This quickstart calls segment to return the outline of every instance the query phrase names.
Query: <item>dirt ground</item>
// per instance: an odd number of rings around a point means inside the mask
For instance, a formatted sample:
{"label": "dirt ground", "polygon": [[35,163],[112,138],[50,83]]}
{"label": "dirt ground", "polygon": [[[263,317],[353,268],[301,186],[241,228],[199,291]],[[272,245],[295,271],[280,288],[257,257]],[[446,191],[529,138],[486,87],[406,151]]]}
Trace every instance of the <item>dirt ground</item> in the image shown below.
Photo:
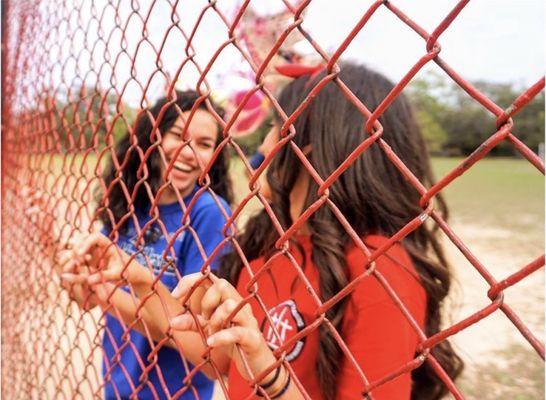
{"label": "dirt ground", "polygon": [[[455,347],[466,363],[465,371],[459,383],[468,399],[481,399],[516,398],[521,400],[544,399],[544,362],[503,312],[498,310],[491,315],[454,336],[453,341]],[[501,280],[532,261],[545,251],[537,242],[534,246],[525,240],[525,236],[517,237],[507,230],[500,228],[487,228],[471,225],[467,223],[463,225],[455,223],[452,227],[464,240],[476,256],[497,280]],[[447,245],[457,281],[456,286],[450,296],[453,312],[451,319],[455,322],[461,320],[489,304],[486,294],[489,287],[473,267],[451,243]],[[544,343],[544,294],[545,276],[542,268],[505,291],[504,302],[512,308],[536,337]]]}

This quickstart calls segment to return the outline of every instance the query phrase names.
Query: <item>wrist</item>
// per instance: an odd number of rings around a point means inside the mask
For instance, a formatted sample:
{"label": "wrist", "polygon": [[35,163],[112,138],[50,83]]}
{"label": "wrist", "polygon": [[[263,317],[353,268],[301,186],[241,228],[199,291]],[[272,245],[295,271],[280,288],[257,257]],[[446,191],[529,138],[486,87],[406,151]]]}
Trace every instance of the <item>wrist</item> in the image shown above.
{"label": "wrist", "polygon": [[[286,391],[287,391],[291,381],[290,375],[288,371],[281,363],[274,371],[274,375],[271,381],[263,383],[258,384],[264,392],[267,393],[267,396],[272,399],[277,399],[283,396]],[[259,393],[258,393],[261,398],[263,396]]]}
{"label": "wrist", "polygon": [[[254,361],[254,370],[259,374],[272,365],[278,363],[278,361],[264,339],[260,348],[252,358]],[[279,364],[278,366],[260,379],[257,384],[268,391],[274,389],[278,384],[282,374],[283,365]]]}
{"label": "wrist", "polygon": [[131,260],[127,268],[125,277],[128,282],[134,285],[149,285],[154,281],[154,276],[152,272],[147,268],[143,266],[136,261],[135,260]]}

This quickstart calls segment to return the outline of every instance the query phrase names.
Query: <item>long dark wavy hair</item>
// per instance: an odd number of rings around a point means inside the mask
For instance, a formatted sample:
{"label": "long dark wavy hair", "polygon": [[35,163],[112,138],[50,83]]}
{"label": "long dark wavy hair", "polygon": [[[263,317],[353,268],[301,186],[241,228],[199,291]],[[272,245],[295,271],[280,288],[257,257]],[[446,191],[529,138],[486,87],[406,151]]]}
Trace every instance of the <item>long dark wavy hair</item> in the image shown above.
{"label": "long dark wavy hair", "polygon": [[[125,221],[133,210],[145,210],[150,204],[150,199],[144,181],[150,186],[153,197],[164,183],[163,174],[163,164],[158,149],[157,136],[153,134],[153,124],[149,114],[156,120],[162,111],[163,113],[158,128],[162,135],[170,130],[182,112],[191,110],[199,96],[196,91],[176,91],[170,100],[166,97],[160,99],[148,110],[140,112],[135,123],[132,135],[128,132],[117,144],[115,148],[115,156],[117,163],[111,158],[103,174],[103,186],[98,188],[96,194],[99,206],[98,215],[105,227],[109,230],[115,225],[119,231],[123,232],[126,228]],[[210,188],[218,195],[224,198],[228,203],[232,202],[231,184],[228,174],[228,162],[227,147],[223,148],[209,172],[210,182]],[[154,146],[146,161],[146,169],[142,168],[142,157]],[[214,109],[219,115],[223,114],[222,110],[217,106],[211,103]],[[218,137],[216,145],[223,139],[218,124]],[[203,101],[197,108],[207,111],[206,105]],[[133,199],[129,205],[126,193]]]}
{"label": "long dark wavy hair", "polygon": [[[330,188],[330,197],[360,236],[375,234],[391,236],[423,211],[419,204],[420,194],[401,174],[378,146],[374,144],[361,155],[349,169],[344,172]],[[293,124],[297,132],[293,140],[301,148],[311,145],[310,162],[323,178],[329,176],[367,136],[363,129],[364,118],[354,105],[349,102],[334,83],[328,83]],[[312,245],[312,260],[318,271],[321,298],[326,301],[348,284],[346,251],[351,240],[328,206],[323,206],[308,219]],[[450,288],[451,276],[446,259],[435,230],[424,224],[403,240],[403,245],[411,257],[427,294],[426,334],[431,335],[439,331],[441,323],[441,305]],[[431,185],[434,180],[424,140],[409,103],[404,96],[399,96],[379,120],[384,129],[383,138],[397,155],[424,185]],[[272,209],[285,229],[292,224],[289,195],[301,170],[301,162],[289,146],[284,146],[274,159],[266,175],[272,192]],[[339,77],[369,109],[374,110],[394,86],[385,77],[362,66],[347,64],[342,67]],[[316,369],[323,394],[327,400],[335,399],[337,376],[342,356],[341,350],[328,329],[323,324],[319,331],[320,344]],[[263,211],[249,220],[239,240],[242,249],[249,260],[273,254],[278,234],[272,229],[268,215]],[[447,390],[427,362],[412,372],[412,400],[440,399]],[[298,78],[285,87],[279,97],[279,103],[288,116],[300,105],[315,84],[326,75],[322,72],[310,82],[310,75]],[[432,353],[451,377],[455,378],[462,370],[463,364],[448,342],[444,341],[433,348]],[[236,253],[227,256],[221,270],[222,276],[236,284],[243,265]],[[341,331],[346,300],[338,303],[325,314],[337,330]],[[312,179],[305,203],[306,207],[316,200],[318,187]],[[441,196],[437,196],[435,206],[447,218],[447,207]]]}

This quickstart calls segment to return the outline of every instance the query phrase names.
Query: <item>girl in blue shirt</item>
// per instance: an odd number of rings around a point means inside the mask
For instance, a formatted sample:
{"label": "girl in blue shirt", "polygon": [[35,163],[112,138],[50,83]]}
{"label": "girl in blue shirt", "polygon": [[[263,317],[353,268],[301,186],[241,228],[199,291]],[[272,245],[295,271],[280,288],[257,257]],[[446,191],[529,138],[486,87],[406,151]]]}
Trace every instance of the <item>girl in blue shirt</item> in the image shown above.
{"label": "girl in blue shirt", "polygon": [[[222,138],[219,123],[194,91],[176,91],[170,100],[166,98],[160,99],[151,109],[142,111],[139,115],[133,133],[125,136],[118,144],[101,181],[98,214],[103,224],[103,233],[141,264],[149,268],[167,290],[172,291],[182,276],[199,271],[208,257],[218,246],[225,247],[223,229],[230,212],[231,192],[227,169],[228,160],[224,150],[214,154]],[[102,296],[101,306],[107,310],[103,344],[104,354],[103,361],[104,395],[106,399],[127,399],[132,396],[141,399],[167,399],[176,395],[180,399],[211,399],[213,390],[213,382],[200,372],[192,376],[189,385],[183,382],[193,367],[185,363],[177,350],[163,344],[155,356],[151,356],[157,344],[149,338],[152,334],[144,335],[134,329],[146,331],[137,315],[143,312],[132,288],[125,286],[116,289]],[[200,175],[214,155],[216,159],[208,174],[210,187],[201,187],[198,183]],[[216,269],[217,256],[209,267]],[[101,287],[95,285],[96,295]]]}

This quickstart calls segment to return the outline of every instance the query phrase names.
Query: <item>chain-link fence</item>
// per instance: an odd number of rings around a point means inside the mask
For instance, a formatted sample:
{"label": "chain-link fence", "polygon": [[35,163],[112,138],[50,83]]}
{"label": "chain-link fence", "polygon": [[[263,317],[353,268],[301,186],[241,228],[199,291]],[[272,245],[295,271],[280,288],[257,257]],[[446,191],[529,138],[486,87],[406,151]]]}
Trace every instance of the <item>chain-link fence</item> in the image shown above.
{"label": "chain-link fence", "polygon": [[[198,92],[196,103],[203,104],[223,129],[217,149],[229,149],[234,161],[242,165],[239,179],[249,175],[247,194],[240,195],[223,227],[224,238],[212,254],[203,253],[204,244],[187,219],[198,197],[208,195],[220,204],[209,177],[216,158],[202,168],[200,187],[191,204],[181,204],[185,216],[175,233],[160,229],[170,248],[185,231],[192,235],[206,260],[201,267],[206,276],[222,247],[232,246],[245,266],[250,260],[242,252],[236,234],[243,227],[250,202],[264,208],[278,237],[271,259],[280,254],[293,260],[292,267],[305,277],[290,242],[317,209],[328,207],[367,261],[360,276],[325,302],[311,284],[308,288],[315,303],[314,318],[295,340],[307,337],[320,325],[327,329],[356,373],[360,392],[364,394],[427,363],[455,398],[465,397],[433,355],[435,346],[495,313],[503,313],[537,353],[544,359],[544,345],[504,300],[504,292],[544,266],[544,254],[499,281],[446,222],[435,205],[435,197],[501,143],[508,143],[543,175],[545,163],[513,133],[518,113],[544,89],[544,77],[526,90],[505,109],[493,102],[442,59],[440,40],[465,7],[473,5],[460,0],[431,33],[397,7],[395,2],[379,1],[362,8],[362,17],[335,51],[324,51],[303,26],[305,11],[313,1],[282,2],[287,23],[278,27],[270,47],[254,49],[243,24],[256,3],[245,0],[228,10],[218,0],[192,4],[193,14],[185,11],[183,2],[166,0],[141,2],[90,1],[66,2],[35,1],[3,2],[2,75],[2,367],[2,393],[5,398],[84,398],[101,397],[126,348],[131,346],[129,331],[141,322],[146,295],[136,309],[136,321],[125,326],[124,342],[111,358],[103,355],[103,336],[112,335],[105,316],[113,310],[81,308],[70,300],[55,271],[54,261],[46,254],[42,237],[52,231],[68,239],[78,232],[88,232],[100,221],[94,192],[98,186],[106,194],[117,185],[125,190],[129,204],[124,219],[134,219],[133,195],[119,178],[108,187],[102,178],[108,159],[116,159],[115,144],[127,130],[133,135],[138,119],[149,118],[144,110],[160,97],[172,95],[180,81]],[[424,66],[433,62],[464,91],[497,119],[488,139],[458,165],[429,187],[421,182],[384,140],[380,119]],[[409,234],[430,222],[440,229],[488,284],[488,305],[428,337],[374,262]],[[325,315],[330,308],[351,294],[357,284],[369,275],[378,281],[402,312],[419,337],[415,357],[372,382],[356,362],[342,336]],[[370,249],[330,198],[330,188],[370,147],[379,148],[420,195],[421,212],[376,249]],[[361,102],[339,76],[338,62],[352,41],[379,9],[388,11],[423,40],[423,54],[374,110]],[[319,176],[305,150],[296,146],[294,123],[326,85],[335,85],[364,117],[367,137],[330,176]],[[290,146],[319,188],[316,201],[289,227],[283,226],[261,191],[259,179],[284,146]],[[268,79],[273,60],[295,36],[312,47],[325,72],[313,85],[304,102],[289,116],[283,111]],[[233,131],[244,114],[246,105],[258,95],[281,120],[280,139],[258,167],[252,168]],[[156,398],[200,397],[191,379],[211,361],[206,351],[203,363],[193,366],[184,362],[182,389],[171,393],[155,357],[169,339],[157,342],[148,337],[152,352],[147,359],[138,359],[142,372],[131,388],[136,399],[149,388],[148,374],[157,373],[161,390],[149,392]],[[226,54],[243,65],[252,82],[238,103],[225,115],[218,114],[211,102],[215,99],[219,73],[226,65]],[[160,206],[142,168],[138,184],[145,187],[151,206],[149,223],[137,229],[137,242],[160,217]],[[310,397],[285,355],[294,344],[293,339],[274,350],[305,399]],[[34,189],[46,194],[45,213],[29,215],[29,195]],[[209,35],[211,31],[222,33],[224,39],[203,49],[196,46],[196,37]],[[131,145],[144,164],[152,151],[159,148],[161,136],[152,136],[150,151],[141,151],[137,140]],[[267,315],[260,290],[249,284],[243,302],[258,301]],[[258,393],[258,376],[250,376],[248,384]],[[223,382],[217,389],[229,396]],[[279,364],[273,364],[263,374],[272,372]],[[166,181],[158,187],[163,190],[171,184]],[[176,167],[167,163],[168,174]]]}

